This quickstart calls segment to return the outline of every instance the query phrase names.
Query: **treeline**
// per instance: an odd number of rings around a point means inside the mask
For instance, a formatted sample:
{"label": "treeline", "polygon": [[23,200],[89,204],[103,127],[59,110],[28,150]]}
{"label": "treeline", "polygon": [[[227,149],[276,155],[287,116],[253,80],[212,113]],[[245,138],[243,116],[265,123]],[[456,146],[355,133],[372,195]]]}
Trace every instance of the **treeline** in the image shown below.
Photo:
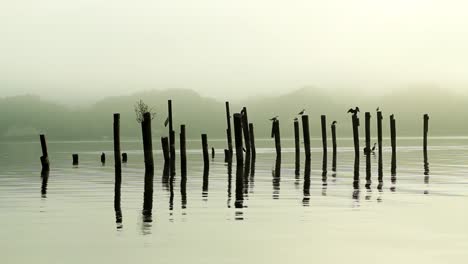
{"label": "treeline", "polygon": [[[91,140],[110,139],[112,134],[112,113],[117,112],[121,113],[121,130],[122,138],[140,138],[141,129],[135,119],[134,104],[140,99],[154,108],[157,114],[153,124],[154,135],[157,136],[168,133],[163,124],[167,116],[167,99],[173,99],[174,127],[178,130],[180,124],[186,124],[188,138],[199,138],[201,133],[208,133],[211,138],[224,138],[226,126],[224,102],[207,97],[203,97],[191,90],[177,89],[136,93],[132,95],[106,98],[89,107],[78,109],[71,109],[65,106],[47,101],[36,96],[19,96],[0,99],[0,140],[35,139],[39,133],[46,133],[50,139]],[[435,136],[452,135],[459,136],[468,135],[468,123],[465,116],[468,97],[448,93],[442,89],[431,87],[418,87],[379,97],[370,97],[362,94],[346,95],[331,95],[319,89],[305,88],[283,95],[251,98],[241,101],[231,101],[231,112],[240,111],[243,105],[248,108],[249,120],[255,124],[257,138],[268,137],[271,128],[270,117],[278,115],[281,122],[281,132],[284,137],[292,136],[293,131],[292,127],[293,119],[300,110],[305,109],[310,118],[312,137],[320,137],[320,115],[326,114],[329,124],[334,120],[338,121],[338,137],[351,137],[351,117],[346,113],[349,108],[359,106],[362,114],[368,110],[375,117],[376,108],[380,107],[384,114],[384,131],[388,132],[388,116],[393,113],[397,120],[399,136],[420,136],[422,132],[422,117],[425,112],[431,116],[430,135]]]}

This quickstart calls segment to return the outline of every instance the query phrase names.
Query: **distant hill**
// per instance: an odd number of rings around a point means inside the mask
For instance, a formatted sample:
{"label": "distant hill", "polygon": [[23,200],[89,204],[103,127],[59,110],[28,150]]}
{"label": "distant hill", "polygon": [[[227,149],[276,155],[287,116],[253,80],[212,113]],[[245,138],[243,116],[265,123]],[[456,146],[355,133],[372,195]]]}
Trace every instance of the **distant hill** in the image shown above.
{"label": "distant hill", "polygon": [[[137,93],[128,96],[108,97],[87,108],[74,110],[62,105],[43,100],[37,96],[19,96],[0,99],[0,140],[36,138],[39,133],[46,133],[50,139],[93,139],[112,138],[112,113],[117,112],[121,113],[122,138],[140,138],[140,125],[135,121],[134,104],[141,98],[158,112],[153,122],[154,137],[167,134],[167,130],[163,125],[167,112],[167,99],[173,99],[174,126],[178,132],[179,124],[186,124],[188,137],[197,139],[201,133],[208,133],[211,138],[224,138],[226,126],[224,102],[201,96],[194,91],[183,89],[172,89],[168,90],[155,90]],[[268,137],[271,123],[268,119],[276,114],[280,116],[281,132],[285,137],[292,136],[292,120],[301,109],[305,108],[310,117],[311,130],[312,136],[320,137],[320,115],[326,114],[328,123],[338,120],[338,136],[344,137],[352,135],[350,117],[346,112],[350,107],[359,106],[362,112],[369,111],[375,117],[375,108],[380,107],[384,113],[384,131],[388,132],[388,115],[394,113],[397,120],[398,135],[420,135],[422,130],[422,114],[427,113],[431,116],[430,135],[468,135],[468,123],[465,116],[468,97],[448,93],[443,89],[428,85],[400,90],[382,97],[331,95],[320,89],[309,87],[303,88],[284,95],[273,95],[269,97],[253,97],[239,102],[231,101],[231,113],[239,112],[244,105],[248,108],[249,120],[254,123],[257,137]],[[375,119],[371,119],[374,125]]]}

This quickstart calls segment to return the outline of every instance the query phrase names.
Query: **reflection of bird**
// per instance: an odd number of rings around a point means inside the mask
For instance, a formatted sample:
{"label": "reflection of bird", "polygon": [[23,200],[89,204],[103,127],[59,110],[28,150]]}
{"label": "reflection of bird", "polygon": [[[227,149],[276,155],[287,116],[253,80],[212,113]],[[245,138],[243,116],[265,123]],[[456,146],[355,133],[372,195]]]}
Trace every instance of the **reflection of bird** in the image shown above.
{"label": "reflection of bird", "polygon": [[169,122],[169,117],[167,117],[164,123],[164,125],[166,128]]}
{"label": "reflection of bird", "polygon": [[364,149],[364,155],[373,154],[375,153],[376,145],[376,143],[374,143],[373,147],[369,150],[366,146]]}
{"label": "reflection of bird", "polygon": [[297,114],[299,115],[303,115],[305,113],[305,109],[304,109]]}
{"label": "reflection of bird", "polygon": [[332,125],[335,125],[337,122],[338,121],[334,121],[333,120]]}
{"label": "reflection of bird", "polygon": [[358,115],[356,114],[360,112],[360,111],[359,107],[355,107],[355,109],[349,109],[347,113],[352,113],[354,115]]}
{"label": "reflection of bird", "polygon": [[278,117],[280,116],[276,116],[272,117],[271,119],[268,120],[273,121],[274,121],[278,120]]}
{"label": "reflection of bird", "polygon": [[377,107],[376,111],[378,111],[376,112],[380,111],[380,107]]}

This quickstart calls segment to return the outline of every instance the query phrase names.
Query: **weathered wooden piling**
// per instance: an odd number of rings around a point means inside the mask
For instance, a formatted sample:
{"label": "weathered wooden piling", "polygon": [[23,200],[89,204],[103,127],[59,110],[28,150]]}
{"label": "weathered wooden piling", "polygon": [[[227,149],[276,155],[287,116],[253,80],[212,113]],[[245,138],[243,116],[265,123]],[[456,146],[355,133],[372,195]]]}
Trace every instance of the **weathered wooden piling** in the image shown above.
{"label": "weathered wooden piling", "polygon": [[128,154],[124,152],[123,154],[122,152],[122,163],[127,163],[128,161]]}
{"label": "weathered wooden piling", "polygon": [[215,149],[213,146],[211,149],[211,154],[213,160],[215,157]]}
{"label": "weathered wooden piling", "polygon": [[241,112],[242,118],[242,126],[244,138],[244,143],[246,151],[246,155],[250,157],[251,150],[250,137],[248,121],[247,108],[245,107],[244,106]]}
{"label": "weathered wooden piling", "polygon": [[311,179],[310,181],[311,167],[311,161],[310,159],[306,159],[305,163],[304,174],[303,193],[303,199],[302,204],[303,202],[303,206],[309,206],[310,198],[310,185]]}
{"label": "weathered wooden piling", "polygon": [[168,109],[169,129],[169,141],[170,161],[170,174],[171,176],[175,175],[175,133],[173,129],[173,123],[172,104],[172,100],[168,100]]}
{"label": "weathered wooden piling", "polygon": [[390,117],[391,143],[392,154],[391,163],[391,174],[396,174],[396,167],[397,169],[396,160],[396,123],[393,113]]}
{"label": "weathered wooden piling", "polygon": [[359,118],[354,113],[352,116],[353,135],[354,149],[355,153],[354,166],[354,184],[358,184],[359,180],[359,176],[360,156],[359,137],[359,128],[358,130],[359,124]]}
{"label": "weathered wooden piling", "polygon": [[143,114],[143,120],[141,124],[142,130],[143,145],[144,155],[145,169],[154,172],[154,165],[153,152],[152,141],[151,120],[151,114],[148,112]]}
{"label": "weathered wooden piling", "polygon": [[101,153],[100,160],[103,166],[104,164],[105,166],[106,161],[106,157],[105,153]]}
{"label": "weathered wooden piling", "polygon": [[48,169],[42,169],[41,172],[41,180],[42,178],[41,185],[41,196],[42,198],[46,198],[47,196],[47,190],[48,180],[50,172],[50,170]]}
{"label": "weathered wooden piling", "polygon": [[311,158],[311,152],[310,139],[309,124],[309,120],[308,115],[302,115],[302,122],[303,132],[304,144],[306,160],[310,160]]}
{"label": "weathered wooden piling", "polygon": [[228,159],[225,159],[227,163],[231,158],[232,160],[233,149],[232,142],[232,138],[231,119],[229,102],[225,101],[226,115],[227,127],[226,131],[228,147],[229,154]]}
{"label": "weathered wooden piling", "polygon": [[256,149],[255,142],[254,127],[252,123],[249,123],[249,128],[250,140],[250,144],[252,159],[252,161],[255,161],[256,159]]}
{"label": "weathered wooden piling", "polygon": [[47,143],[46,142],[45,136],[46,135],[42,134],[40,136],[40,141],[41,145],[42,155],[40,158],[42,169],[47,170],[51,169],[50,168],[50,165],[48,155]]}
{"label": "weathered wooden piling", "polygon": [[147,112],[143,114],[143,120],[141,124],[142,130],[143,143],[144,157],[145,167],[144,190],[143,215],[143,222],[152,222],[153,193],[154,166],[153,151],[152,142],[151,119],[151,113]]}
{"label": "weathered wooden piling", "polygon": [[[121,199],[121,186],[122,178],[121,171],[122,173],[121,164],[121,157],[120,134],[120,113],[115,113],[113,117],[113,126],[114,148],[114,160],[115,174],[114,197],[114,208],[116,216],[116,223],[119,224],[122,222]],[[105,163],[105,155],[106,154],[102,153],[103,157],[101,155],[101,162],[103,158]]]}
{"label": "weathered wooden piling", "polygon": [[163,155],[165,164],[169,165],[170,163],[170,158],[169,141],[168,137],[161,137],[161,142]]}
{"label": "weathered wooden piling", "polygon": [[205,134],[203,134],[201,135],[202,143],[203,157],[205,169],[209,167],[209,161],[208,144],[207,135]]}
{"label": "weathered wooden piling", "polygon": [[186,147],[186,138],[185,125],[181,125],[180,128],[180,146],[181,164],[181,172],[182,178],[186,176],[187,172],[187,166]]}
{"label": "weathered wooden piling", "polygon": [[280,129],[280,125],[279,120],[274,120],[272,124],[272,136],[274,137],[275,141],[275,146],[277,157],[277,159],[281,160],[281,148]]}
{"label": "weathered wooden piling", "polygon": [[423,120],[424,118],[423,129],[423,151],[425,163],[427,163],[428,156],[427,153],[428,134],[429,124],[429,116],[428,114],[424,114]]}
{"label": "weathered wooden piling", "polygon": [[325,115],[321,115],[321,120],[322,140],[323,154],[322,167],[322,171],[326,176],[327,168],[327,132],[326,117]]}
{"label": "weathered wooden piling", "polygon": [[243,152],[242,131],[242,115],[238,113],[233,114],[234,131],[235,139],[236,157],[236,161],[238,166],[243,164]]}
{"label": "weathered wooden piling", "polygon": [[79,164],[79,155],[77,154],[72,154],[72,163],[74,166],[78,166]]}
{"label": "weathered wooden piling", "polygon": [[371,156],[372,152],[371,147],[371,141],[370,126],[370,122],[371,116],[370,112],[366,112],[365,115],[365,142],[366,146],[365,148],[367,153],[365,153],[366,155],[366,185],[370,185],[371,183]]}
{"label": "weathered wooden piling", "polygon": [[337,147],[336,130],[336,122],[333,122],[331,126],[332,140],[333,157],[332,158],[332,171],[336,172],[337,168]]}
{"label": "weathered wooden piling", "polygon": [[228,149],[224,149],[224,162],[229,162],[230,157],[230,153]]}
{"label": "weathered wooden piling", "polygon": [[299,169],[300,171],[300,137],[299,126],[299,122],[296,118],[294,121],[294,133],[295,151],[295,174],[296,176],[300,174]]}
{"label": "weathered wooden piling", "polygon": [[235,193],[235,204],[234,202],[235,208],[243,208],[243,203],[244,199],[243,195],[244,187],[244,178],[242,164],[237,163],[236,170],[236,174]]}
{"label": "weathered wooden piling", "polygon": [[378,179],[379,183],[382,183],[383,181],[383,149],[382,142],[383,138],[382,133],[382,120],[383,118],[382,113],[381,111],[377,111],[377,129],[378,137],[377,141],[378,145]]}

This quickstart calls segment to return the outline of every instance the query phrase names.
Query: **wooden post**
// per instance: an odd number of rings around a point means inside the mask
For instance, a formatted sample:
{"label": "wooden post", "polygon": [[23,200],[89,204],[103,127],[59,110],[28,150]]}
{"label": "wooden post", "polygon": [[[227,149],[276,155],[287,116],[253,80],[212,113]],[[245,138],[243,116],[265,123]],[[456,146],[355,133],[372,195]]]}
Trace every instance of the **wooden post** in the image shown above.
{"label": "wooden post", "polygon": [[241,112],[242,116],[242,126],[244,138],[244,142],[247,156],[250,157],[251,149],[250,141],[250,137],[248,121],[247,108],[245,107],[244,106]]}
{"label": "wooden post", "polygon": [[44,170],[48,170],[50,169],[50,165],[48,157],[48,153],[46,141],[44,133],[40,135],[40,140],[42,152],[42,156],[40,158],[41,163],[43,171]]}
{"label": "wooden post", "polygon": [[123,152],[125,153],[122,153],[122,163],[127,163],[128,161],[128,157],[127,153]]}
{"label": "wooden post", "polygon": [[371,142],[370,125],[370,121],[371,117],[370,112],[366,112],[365,115],[365,134],[366,154],[366,185],[370,186],[371,182]]}
{"label": "wooden post", "polygon": [[226,131],[228,147],[229,155],[230,153],[229,159],[232,159],[233,150],[232,141],[232,135],[231,122],[231,118],[230,111],[229,102],[226,101],[225,103],[226,111],[227,129]]}
{"label": "wooden post", "polygon": [[[114,208],[116,216],[116,223],[119,224],[122,222],[121,199],[121,186],[122,178],[121,171],[122,173],[121,166],[121,157],[120,134],[120,113],[115,113],[113,117],[113,126],[114,148],[114,160],[115,174],[114,197]],[[104,158],[104,164],[105,160],[105,155],[103,152]],[[101,159],[102,162],[102,156]]]}
{"label": "wooden post", "polygon": [[392,156],[391,165],[391,174],[396,174],[396,166],[397,168],[396,161],[396,123],[393,113],[390,117],[391,139]]}
{"label": "wooden post", "polygon": [[238,113],[237,113],[233,115],[234,127],[235,142],[236,152],[236,161],[238,166],[241,165],[242,167],[243,163],[243,151],[242,132],[242,115]]}
{"label": "wooden post", "polygon": [[332,171],[336,172],[337,166],[337,148],[336,131],[336,124],[334,123],[332,123],[331,127],[333,151],[332,166]]}
{"label": "wooden post", "polygon": [[295,174],[296,176],[300,174],[299,169],[300,171],[300,141],[299,122],[296,118],[294,121],[294,130],[295,148]]}
{"label": "wooden post", "polygon": [[354,185],[358,184],[359,180],[359,174],[360,156],[359,137],[359,129],[358,131],[359,124],[359,119],[356,114],[355,116],[353,113],[352,117],[353,133],[354,148],[355,152],[354,172]]}
{"label": "wooden post", "polygon": [[170,175],[173,176],[175,175],[175,133],[173,129],[173,124],[172,105],[172,100],[168,100],[168,108],[169,128],[169,141],[170,161]]}
{"label": "wooden post", "polygon": [[[237,163],[236,170],[236,176],[235,195],[235,208],[243,208],[243,203],[244,197],[243,199],[244,183],[244,177],[243,173],[242,164]],[[234,119],[234,128],[236,131],[235,124],[235,116]],[[237,147],[237,142],[236,145]]]}
{"label": "wooden post", "polygon": [[326,176],[327,168],[327,135],[326,116],[322,114],[321,119],[322,138],[323,153],[322,170],[322,171]]}
{"label": "wooden post", "polygon": [[105,165],[106,161],[106,156],[104,152],[102,154],[101,152],[100,160],[103,166]]}
{"label": "wooden post", "polygon": [[425,163],[427,163],[428,156],[427,153],[427,146],[428,136],[429,120],[429,116],[428,114],[424,114],[423,120],[424,118],[423,131],[423,151]]}
{"label": "wooden post", "polygon": [[183,179],[186,175],[187,171],[187,166],[186,147],[186,138],[185,125],[181,125],[180,128],[180,146],[181,164],[181,171],[182,177]]}
{"label": "wooden post", "polygon": [[72,154],[72,163],[74,166],[78,166],[79,164],[79,155],[77,154]]}
{"label": "wooden post", "polygon": [[378,179],[379,183],[382,183],[383,181],[383,151],[382,142],[383,138],[382,133],[382,120],[383,118],[382,113],[381,111],[377,111],[377,123],[378,143]]}
{"label": "wooden post", "polygon": [[255,142],[254,127],[252,123],[249,123],[250,142],[251,153],[252,155],[252,160],[255,161],[256,159],[256,149]]}
{"label": "wooden post", "polygon": [[170,164],[170,154],[169,145],[169,141],[168,137],[161,137],[161,142],[163,154],[165,164],[168,165]]}
{"label": "wooden post", "polygon": [[153,193],[154,166],[153,152],[152,143],[151,118],[151,114],[147,111],[143,116],[143,122],[141,123],[142,131],[143,143],[144,157],[145,167],[144,190],[144,197],[143,210],[144,222],[152,222]]}
{"label": "wooden post", "polygon": [[278,160],[281,160],[281,148],[280,131],[280,127],[279,120],[274,120],[272,126],[272,128],[273,136],[275,140],[275,145],[277,157]]}
{"label": "wooden post", "polygon": [[308,115],[302,115],[302,119],[303,133],[304,143],[306,160],[310,160],[311,158],[311,152],[310,139],[309,126],[309,122]]}
{"label": "wooden post", "polygon": [[213,160],[215,157],[215,149],[213,146],[211,150],[212,158]]}
{"label": "wooden post", "polygon": [[228,149],[224,149],[224,162],[227,162],[225,163],[229,162],[230,154],[229,150]]}
{"label": "wooden post", "polygon": [[310,159],[306,159],[305,164],[304,175],[303,194],[303,206],[309,206],[310,198],[310,185],[311,179],[310,181],[311,167],[311,161]]}
{"label": "wooden post", "polygon": [[207,136],[206,134],[202,134],[201,137],[202,141],[203,157],[205,169],[209,167],[209,160],[208,145]]}

